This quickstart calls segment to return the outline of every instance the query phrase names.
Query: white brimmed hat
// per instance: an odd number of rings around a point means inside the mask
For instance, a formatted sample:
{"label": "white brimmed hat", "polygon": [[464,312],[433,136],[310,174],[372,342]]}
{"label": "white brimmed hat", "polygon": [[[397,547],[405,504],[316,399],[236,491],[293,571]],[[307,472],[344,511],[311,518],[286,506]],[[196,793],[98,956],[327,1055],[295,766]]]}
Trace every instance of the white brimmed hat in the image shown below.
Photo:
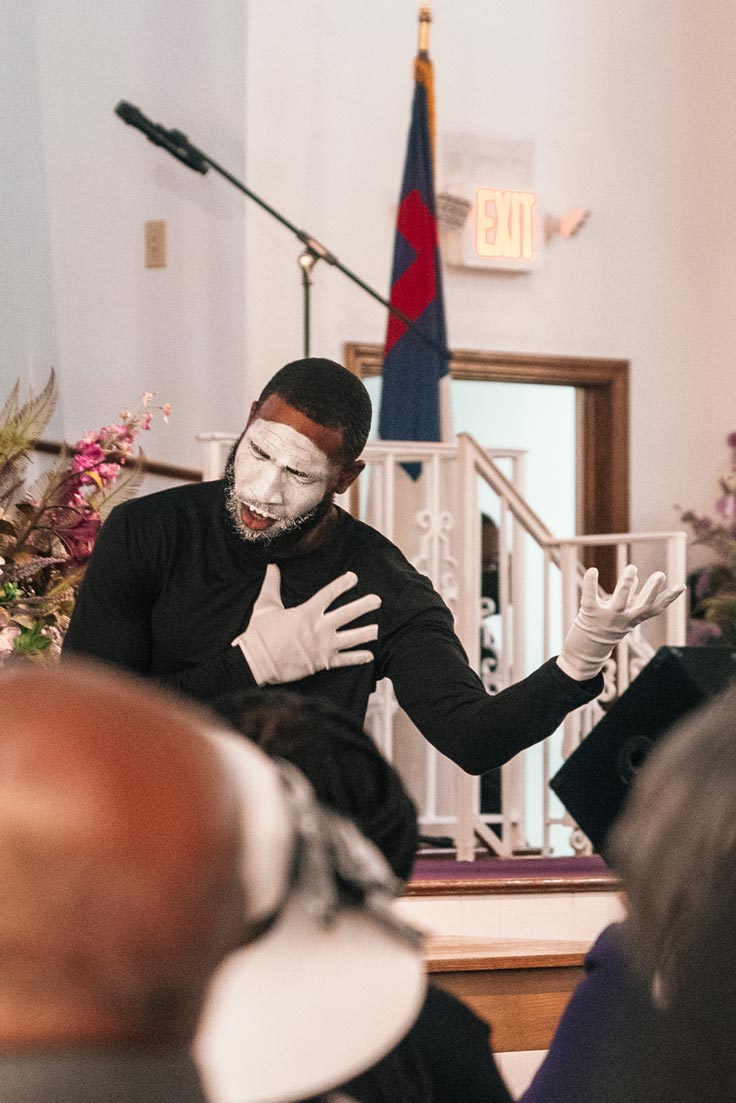
{"label": "white brimmed hat", "polygon": [[381,855],[350,823],[319,806],[302,774],[286,764],[279,768],[247,740],[229,734],[217,737],[236,771],[243,798],[243,878],[248,923],[268,924],[266,932],[225,959],[214,976],[195,1044],[195,1054],[211,1103],[287,1103],[329,1090],[373,1065],[400,1040],[415,1021],[425,994],[425,971],[418,932],[395,917],[390,904],[401,888]]}

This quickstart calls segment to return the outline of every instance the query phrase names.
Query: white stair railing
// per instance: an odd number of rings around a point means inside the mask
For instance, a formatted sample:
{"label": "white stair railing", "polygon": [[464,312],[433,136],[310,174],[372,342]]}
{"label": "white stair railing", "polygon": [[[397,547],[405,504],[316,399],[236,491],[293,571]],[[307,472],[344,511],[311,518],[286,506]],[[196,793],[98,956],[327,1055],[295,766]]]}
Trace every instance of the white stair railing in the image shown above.
{"label": "white stair railing", "polygon": [[[395,542],[417,569],[428,576],[453,613],[460,636],[474,670],[480,668],[480,510],[466,499],[457,445],[402,442],[371,442],[361,455],[367,466],[356,512]],[[479,814],[479,784],[427,743],[399,710],[389,684],[381,683],[371,700],[367,717],[368,730],[399,768],[418,805],[420,823],[425,832],[452,834],[459,859],[473,860],[477,835],[495,854],[510,855],[514,846],[522,842],[524,790],[522,762],[517,761],[503,768],[502,789],[506,797],[498,814]],[[510,484],[516,488],[523,480],[524,452],[513,449],[489,450],[496,460],[508,460],[512,469]],[[414,484],[400,468],[402,464],[419,462],[422,466],[421,478]],[[508,600],[508,570],[501,566],[501,604]],[[501,648],[502,677],[507,685],[511,679],[511,665]],[[504,548],[505,523],[503,502],[499,539]],[[516,551],[521,563],[523,548]]]}
{"label": "white stair railing", "polygon": [[[498,495],[502,503],[502,530],[505,514],[510,514],[515,528],[515,547],[522,531],[543,551],[542,650],[545,659],[555,652],[554,639],[561,643],[579,608],[583,569],[580,552],[591,547],[615,547],[617,576],[633,558],[634,549],[646,545],[654,557],[653,569],[663,568],[671,585],[685,582],[687,537],[685,531],[593,535],[557,539],[483,450],[469,435],[459,434],[458,441],[465,493],[466,524],[472,532],[472,515],[478,515],[474,489],[479,475]],[[604,713],[601,706],[623,693],[631,680],[655,653],[639,626],[616,650],[606,669],[606,689],[600,699],[568,715],[563,726],[561,759],[569,756]],[[560,823],[570,828],[570,845],[576,854],[589,851],[589,843],[566,813],[553,813],[548,782],[557,767],[552,754],[554,736],[544,741],[541,777],[542,831],[542,853],[551,853],[551,829]],[[538,664],[530,660],[525,602],[529,579],[515,570],[511,622],[513,680],[519,680]],[[686,603],[683,597],[669,606],[664,614],[664,643],[674,646],[684,645],[686,633]],[[475,595],[469,595],[461,616],[457,617],[458,631],[466,647]],[[556,623],[550,575],[555,570],[561,577],[561,606]],[[501,596],[502,614],[509,609]],[[508,629],[504,625],[503,638],[508,639]],[[501,545],[508,547],[502,533]]]}

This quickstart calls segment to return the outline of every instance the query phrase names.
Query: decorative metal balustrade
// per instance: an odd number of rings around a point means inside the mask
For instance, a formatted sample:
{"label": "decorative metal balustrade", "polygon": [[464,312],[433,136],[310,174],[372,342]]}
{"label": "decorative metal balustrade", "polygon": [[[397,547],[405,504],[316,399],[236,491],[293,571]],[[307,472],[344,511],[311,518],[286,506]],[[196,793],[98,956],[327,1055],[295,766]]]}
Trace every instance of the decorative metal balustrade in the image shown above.
{"label": "decorative metal balustrade", "polygon": [[[340,504],[384,533],[433,584],[451,609],[459,637],[475,670],[480,670],[481,637],[489,628],[481,598],[481,506],[491,495],[499,532],[499,611],[494,619],[498,667],[493,673],[493,684],[501,687],[520,680],[558,650],[579,606],[583,550],[594,547],[614,547],[617,568],[640,560],[646,571],[664,569],[671,585],[686,580],[686,533],[674,532],[555,537],[524,498],[524,453],[517,450],[483,449],[469,436],[461,433],[454,444],[370,442],[362,455],[368,469]],[[548,789],[547,780],[602,716],[602,706],[622,692],[655,651],[640,627],[617,648],[606,668],[606,686],[602,699],[569,715],[561,731],[502,767],[500,811],[481,812],[479,780],[464,773],[427,743],[399,709],[389,682],[380,683],[370,702],[366,726],[387,757],[397,765],[417,804],[423,833],[451,835],[460,860],[472,860],[479,840],[497,854],[508,855],[526,848],[532,836],[544,855],[558,848],[585,854],[589,845]],[[225,457],[235,438],[220,433],[201,435],[204,479],[220,477]],[[685,640],[686,604],[681,598],[668,608],[653,631],[663,633],[660,643],[680,646]],[[421,477],[414,483],[401,467],[409,462],[422,464]]]}

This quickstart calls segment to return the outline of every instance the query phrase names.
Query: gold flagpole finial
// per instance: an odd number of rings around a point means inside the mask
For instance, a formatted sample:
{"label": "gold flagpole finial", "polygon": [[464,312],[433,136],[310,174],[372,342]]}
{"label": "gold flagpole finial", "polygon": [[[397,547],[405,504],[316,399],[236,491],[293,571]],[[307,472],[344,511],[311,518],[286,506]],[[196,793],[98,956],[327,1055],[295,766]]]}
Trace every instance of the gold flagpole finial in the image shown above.
{"label": "gold flagpole finial", "polygon": [[424,57],[428,56],[429,48],[429,34],[430,24],[432,19],[430,6],[425,5],[420,8],[419,17],[419,55]]}

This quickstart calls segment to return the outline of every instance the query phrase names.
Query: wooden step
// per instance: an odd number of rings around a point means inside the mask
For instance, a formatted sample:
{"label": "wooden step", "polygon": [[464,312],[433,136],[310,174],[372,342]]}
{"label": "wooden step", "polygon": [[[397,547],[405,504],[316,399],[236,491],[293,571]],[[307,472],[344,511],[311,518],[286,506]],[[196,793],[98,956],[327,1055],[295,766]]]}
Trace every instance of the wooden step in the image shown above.
{"label": "wooden step", "polygon": [[425,947],[427,966],[432,982],[446,989],[464,1002],[492,1027],[492,1044],[495,1052],[502,1053],[547,1049],[572,992],[583,975],[583,959],[590,945],[590,941],[497,939],[457,936],[428,936]]}
{"label": "wooden step", "polygon": [[424,857],[419,855],[405,893],[408,897],[567,893],[596,892],[618,892],[621,888],[620,878],[608,868],[599,856],[552,858],[517,858],[507,859],[484,857],[472,862],[458,862],[452,857]]}

